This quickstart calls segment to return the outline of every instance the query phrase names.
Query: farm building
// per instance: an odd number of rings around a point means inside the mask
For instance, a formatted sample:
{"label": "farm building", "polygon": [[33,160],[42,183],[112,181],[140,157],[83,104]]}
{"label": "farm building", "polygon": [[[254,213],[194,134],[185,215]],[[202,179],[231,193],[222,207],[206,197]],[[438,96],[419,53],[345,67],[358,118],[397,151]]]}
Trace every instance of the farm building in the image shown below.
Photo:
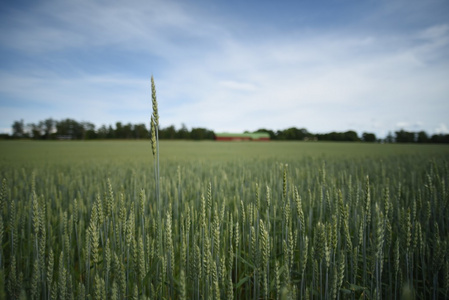
{"label": "farm building", "polygon": [[263,133],[257,132],[259,133],[244,133],[240,134],[230,133],[216,133],[215,136],[215,140],[220,141],[269,141],[270,137],[268,133]]}

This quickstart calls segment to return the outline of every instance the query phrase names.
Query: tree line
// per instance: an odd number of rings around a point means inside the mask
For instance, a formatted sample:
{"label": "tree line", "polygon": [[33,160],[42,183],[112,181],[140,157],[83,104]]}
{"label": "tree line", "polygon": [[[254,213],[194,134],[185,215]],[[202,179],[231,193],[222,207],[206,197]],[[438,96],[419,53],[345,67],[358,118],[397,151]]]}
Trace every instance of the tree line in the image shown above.
{"label": "tree line", "polygon": [[[71,119],[65,119],[58,121],[50,118],[36,123],[25,124],[23,120],[15,121],[12,126],[12,134],[9,138],[20,138],[42,140],[70,140],[117,139],[145,139],[149,138],[150,134],[146,124],[142,123],[136,124],[116,122],[115,126],[109,125],[103,125],[96,129],[94,124],[90,122],[81,122]],[[214,139],[214,132],[204,128],[193,128],[189,131],[184,124],[178,131],[174,126],[159,129],[159,139],[191,139],[195,140],[210,139]]]}
{"label": "tree line", "polygon": [[[2,138],[15,138],[45,140],[58,140],[70,139],[81,140],[104,139],[144,139],[149,138],[150,134],[146,124],[142,123],[136,124],[116,122],[115,126],[109,125],[103,125],[96,129],[94,124],[90,122],[81,122],[71,119],[65,119],[58,121],[50,118],[39,122],[26,124],[23,120],[15,121],[12,126],[12,135],[2,135]],[[310,133],[306,128],[300,128],[293,127],[282,130],[275,131],[263,128],[254,132],[264,132],[269,134],[271,140],[292,140],[315,141],[335,141],[404,143],[449,143],[449,134],[440,134],[428,135],[425,131],[413,132],[401,130],[390,133],[383,139],[378,138],[374,133],[364,132],[359,136],[355,131],[350,130],[345,132],[315,133]],[[178,129],[172,125],[167,127],[159,129],[159,139],[168,139],[205,140],[213,140],[215,136],[214,131],[204,128],[192,128],[190,131],[184,124]]]}
{"label": "tree line", "polygon": [[364,132],[359,137],[356,132],[351,130],[344,132],[316,133],[310,133],[304,128],[297,129],[299,128],[292,127],[284,130],[275,131],[267,129],[260,129],[255,132],[264,132],[269,134],[271,140],[301,140],[332,141],[373,142],[396,143],[449,143],[449,134],[437,134],[429,135],[424,131],[414,132],[410,132],[403,130],[395,131],[393,135],[392,131],[384,138],[378,138],[374,133]]}

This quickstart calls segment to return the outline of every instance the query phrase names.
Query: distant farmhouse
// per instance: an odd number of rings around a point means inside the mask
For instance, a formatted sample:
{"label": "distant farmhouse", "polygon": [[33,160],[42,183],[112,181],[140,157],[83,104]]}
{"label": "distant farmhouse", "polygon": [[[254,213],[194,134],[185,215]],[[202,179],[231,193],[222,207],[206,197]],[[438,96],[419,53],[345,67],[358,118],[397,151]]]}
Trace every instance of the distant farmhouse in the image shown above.
{"label": "distant farmhouse", "polygon": [[215,136],[215,140],[218,141],[269,141],[271,136],[267,133],[263,133],[259,132],[257,133],[244,133],[240,134],[232,133],[216,133]]}

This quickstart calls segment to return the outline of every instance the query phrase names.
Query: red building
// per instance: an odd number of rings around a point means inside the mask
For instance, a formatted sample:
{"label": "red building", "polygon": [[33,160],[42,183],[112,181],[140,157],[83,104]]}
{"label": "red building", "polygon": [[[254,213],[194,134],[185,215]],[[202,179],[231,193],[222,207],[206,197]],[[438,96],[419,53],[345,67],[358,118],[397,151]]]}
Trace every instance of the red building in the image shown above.
{"label": "red building", "polygon": [[257,132],[259,133],[245,133],[241,134],[229,133],[216,133],[215,136],[215,140],[220,141],[269,141],[270,137],[268,133],[263,133]]}

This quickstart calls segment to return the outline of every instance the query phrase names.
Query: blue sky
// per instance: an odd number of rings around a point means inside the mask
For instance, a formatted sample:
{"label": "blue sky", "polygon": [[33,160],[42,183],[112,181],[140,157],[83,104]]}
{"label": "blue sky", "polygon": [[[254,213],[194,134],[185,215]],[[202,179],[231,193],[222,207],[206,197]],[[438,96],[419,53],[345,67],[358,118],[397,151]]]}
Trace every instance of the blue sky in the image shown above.
{"label": "blue sky", "polygon": [[10,132],[13,121],[22,119],[27,123],[33,123],[50,117],[59,120],[67,118],[107,125],[120,121],[124,123],[148,123],[151,112],[150,78],[153,74],[156,82],[161,126],[205,127],[217,131],[237,132],[265,128],[277,130],[292,127],[305,128],[314,133],[336,131],[374,132],[380,137],[399,129],[414,131],[424,130],[429,133],[449,133],[449,4],[448,0],[308,1],[217,1],[169,1],[136,0],[22,1],[2,1],[0,8],[0,132]]}

